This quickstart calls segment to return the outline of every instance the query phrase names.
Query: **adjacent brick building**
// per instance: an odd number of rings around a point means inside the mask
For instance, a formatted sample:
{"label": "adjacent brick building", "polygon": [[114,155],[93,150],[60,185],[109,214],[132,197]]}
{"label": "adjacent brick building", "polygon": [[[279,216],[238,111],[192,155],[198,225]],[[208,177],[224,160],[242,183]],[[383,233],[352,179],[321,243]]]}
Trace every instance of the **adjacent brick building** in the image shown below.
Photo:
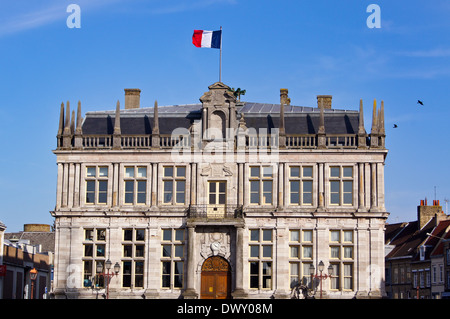
{"label": "adjacent brick building", "polygon": [[450,217],[443,212],[438,200],[434,200],[432,205],[428,205],[427,200],[421,200],[417,210],[417,220],[413,221],[386,225],[386,247],[387,251],[386,258],[386,290],[388,298],[397,299],[424,299],[448,297],[450,281],[445,282],[445,278],[449,278],[447,255],[449,254],[447,238],[449,238],[450,222]]}

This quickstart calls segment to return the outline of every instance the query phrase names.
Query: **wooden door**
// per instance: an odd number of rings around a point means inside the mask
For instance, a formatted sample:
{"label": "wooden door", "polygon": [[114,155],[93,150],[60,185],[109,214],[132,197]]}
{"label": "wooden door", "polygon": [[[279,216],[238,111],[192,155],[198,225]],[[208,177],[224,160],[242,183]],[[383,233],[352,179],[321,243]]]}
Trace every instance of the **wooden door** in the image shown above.
{"label": "wooden door", "polygon": [[231,273],[230,268],[228,262],[223,258],[218,256],[214,256],[207,259],[204,263],[202,267],[201,282],[201,299],[226,299],[231,297]]}

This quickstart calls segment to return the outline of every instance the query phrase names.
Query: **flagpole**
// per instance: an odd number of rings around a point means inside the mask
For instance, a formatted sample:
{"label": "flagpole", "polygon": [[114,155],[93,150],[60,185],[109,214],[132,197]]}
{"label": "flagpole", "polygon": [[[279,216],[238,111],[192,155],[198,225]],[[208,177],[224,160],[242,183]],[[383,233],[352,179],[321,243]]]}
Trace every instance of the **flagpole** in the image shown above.
{"label": "flagpole", "polygon": [[220,28],[221,33],[220,44],[220,49],[219,66],[219,82],[221,82],[221,77],[222,61],[222,25]]}

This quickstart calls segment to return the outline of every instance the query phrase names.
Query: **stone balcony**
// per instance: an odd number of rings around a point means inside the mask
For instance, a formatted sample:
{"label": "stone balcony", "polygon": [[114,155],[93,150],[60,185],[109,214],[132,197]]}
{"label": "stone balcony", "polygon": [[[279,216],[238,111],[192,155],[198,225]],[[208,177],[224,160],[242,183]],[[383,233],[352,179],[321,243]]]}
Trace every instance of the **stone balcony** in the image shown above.
{"label": "stone balcony", "polygon": [[187,211],[187,225],[207,225],[216,224],[225,225],[223,224],[232,225],[243,225],[244,221],[244,215],[243,211],[242,206],[216,205],[190,205]]}

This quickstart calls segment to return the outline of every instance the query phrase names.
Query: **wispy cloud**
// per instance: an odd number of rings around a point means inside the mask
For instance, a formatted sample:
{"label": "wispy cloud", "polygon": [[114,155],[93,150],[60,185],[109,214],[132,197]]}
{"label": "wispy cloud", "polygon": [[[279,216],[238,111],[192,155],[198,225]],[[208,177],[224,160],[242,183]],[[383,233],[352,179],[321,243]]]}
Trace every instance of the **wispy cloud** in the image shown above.
{"label": "wispy cloud", "polygon": [[[69,4],[73,3],[80,6],[82,14],[88,10],[90,11],[114,4],[120,2],[125,2],[125,0],[78,0],[74,1],[46,0],[44,3],[32,1],[23,1],[11,4],[0,4],[0,37],[38,28],[59,21],[64,21],[71,14],[66,11]],[[237,0],[196,0],[192,1],[180,0],[165,0],[163,1],[153,0],[149,2],[140,0],[133,1],[127,0],[127,5],[133,2],[141,3],[130,10],[138,10],[141,12],[147,12],[151,14],[168,14],[203,9],[216,5],[233,5],[237,3]],[[144,10],[149,7],[148,11]]]}
{"label": "wispy cloud", "polygon": [[14,14],[10,15],[5,19],[3,19],[0,25],[0,36],[11,34],[30,29],[32,29],[43,26],[63,18],[66,17],[66,7],[62,4],[52,4],[51,6],[19,14]]}
{"label": "wispy cloud", "polygon": [[97,9],[106,5],[107,5],[124,0],[101,0],[91,1],[87,0],[65,1],[54,1],[45,1],[45,5],[31,1],[25,1],[22,3],[16,3],[14,8],[0,8],[0,37],[24,31],[38,28],[58,21],[62,21],[66,20],[70,13],[67,12],[68,5],[72,3],[79,5],[82,13],[87,10]]}

